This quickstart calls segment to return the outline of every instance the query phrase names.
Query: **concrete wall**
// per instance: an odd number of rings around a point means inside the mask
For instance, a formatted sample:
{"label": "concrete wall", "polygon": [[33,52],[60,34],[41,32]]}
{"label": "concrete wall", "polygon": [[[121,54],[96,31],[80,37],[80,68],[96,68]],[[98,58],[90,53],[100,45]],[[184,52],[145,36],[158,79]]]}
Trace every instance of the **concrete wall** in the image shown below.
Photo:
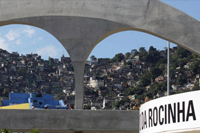
{"label": "concrete wall", "polygon": [[[70,51],[78,51],[82,53],[78,54],[76,53],[71,54],[72,58],[78,60],[86,59],[89,53],[96,44],[102,39],[113,33],[125,30],[137,30],[149,33],[154,35],[171,41],[188,49],[197,53],[199,53],[200,49],[198,46],[199,44],[199,38],[198,40],[200,26],[199,22],[186,14],[174,8],[163,3],[158,0],[144,0],[140,1],[130,0],[124,0],[123,2],[120,0],[86,0],[82,1],[78,0],[31,0],[0,0],[0,25],[5,25],[17,22],[13,20],[19,19],[18,23],[23,23],[22,18],[35,18],[25,21],[29,24],[37,26],[43,25],[44,21],[36,17],[45,17],[43,16],[49,17],[49,23],[41,27],[56,36],[65,46],[69,53],[73,53]],[[56,17],[68,18],[68,20],[58,25],[55,19],[51,21],[51,18]],[[109,21],[118,24],[122,24],[114,27],[110,29]],[[69,28],[68,31],[64,30],[60,30],[60,27]],[[93,19],[85,22],[85,18],[90,18]],[[83,54],[79,49],[81,49],[87,54]],[[51,22],[55,26],[49,27]],[[75,22],[77,19],[84,20]],[[104,21],[102,26],[100,21]],[[83,46],[87,45],[88,49]],[[75,23],[69,23],[70,21]],[[61,40],[65,39],[65,41],[61,41]],[[99,26],[95,24],[100,24]],[[74,49],[72,48],[77,47]]]}
{"label": "concrete wall", "polygon": [[1,117],[0,118],[0,129],[3,128],[9,129],[13,131],[30,131],[30,129],[36,128],[44,132],[54,132],[56,133],[61,132],[65,132],[69,131],[70,132],[81,131],[89,133],[98,133],[103,132],[112,133],[138,133],[139,121],[138,122],[139,116],[139,112],[137,111],[98,111],[76,110],[0,110]]}

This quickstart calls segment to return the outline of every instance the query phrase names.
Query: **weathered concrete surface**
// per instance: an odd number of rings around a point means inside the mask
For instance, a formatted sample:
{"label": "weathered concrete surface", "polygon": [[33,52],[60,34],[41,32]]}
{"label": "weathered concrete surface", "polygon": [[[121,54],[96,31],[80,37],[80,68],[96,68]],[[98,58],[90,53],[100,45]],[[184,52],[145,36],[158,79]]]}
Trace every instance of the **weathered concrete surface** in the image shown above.
{"label": "weathered concrete surface", "polygon": [[[102,19],[105,20],[104,25],[108,25],[106,21],[111,21],[115,23],[119,23],[127,26],[124,27],[116,27],[117,32],[123,30],[138,30],[142,31],[164,38],[173,42],[177,44],[185,47],[199,54],[200,48],[198,47],[194,47],[199,45],[199,32],[200,26],[199,22],[186,14],[180,11],[157,0],[144,0],[140,1],[132,0],[106,0],[108,1],[102,0],[47,0],[0,0],[0,21],[5,22],[1,25],[11,23],[13,22],[9,20],[22,18],[33,17],[41,17],[48,16],[52,17],[57,16],[61,16],[66,17],[66,16]],[[76,36],[82,37],[84,32],[85,35],[90,34],[90,27],[86,27],[83,29],[75,29],[71,31],[65,31],[66,33],[62,35],[66,37],[70,32],[72,36],[76,34],[76,30],[81,31],[81,32]],[[73,24],[77,26],[83,25],[86,23],[79,21],[81,22]],[[56,36],[59,32],[55,30],[52,34]],[[99,39],[103,39],[103,35],[99,35],[96,41]],[[54,24],[56,25],[51,28],[56,30],[59,25]],[[87,47],[92,47],[89,45],[97,45],[95,44],[87,44]],[[82,30],[89,28],[87,31],[83,31]],[[96,22],[94,22],[88,22],[92,24]],[[30,25],[32,22],[30,19]],[[35,23],[36,26],[39,23]],[[95,29],[98,27],[92,27]],[[83,58],[87,58],[84,56],[80,60]],[[90,37],[93,38],[93,36]]]}
{"label": "weathered concrete surface", "polygon": [[148,33],[170,41],[200,55],[200,22],[180,11],[157,0],[92,0],[0,0],[0,26],[18,23],[32,25],[39,27],[47,31],[57,38],[67,50],[74,64],[75,74],[75,81],[76,97],[75,105],[76,109],[83,109],[83,76],[84,64],[93,48],[102,40],[108,36],[119,31],[132,30],[136,30]]}
{"label": "weathered concrete surface", "polygon": [[44,132],[56,132],[54,133],[63,132],[68,132],[83,131],[83,133],[87,132],[88,133],[101,133],[99,132],[108,133],[138,133],[139,121],[138,122],[139,116],[139,112],[137,111],[98,111],[76,110],[0,110],[0,129],[3,128],[9,129],[13,131],[30,131],[30,129],[36,128]]}

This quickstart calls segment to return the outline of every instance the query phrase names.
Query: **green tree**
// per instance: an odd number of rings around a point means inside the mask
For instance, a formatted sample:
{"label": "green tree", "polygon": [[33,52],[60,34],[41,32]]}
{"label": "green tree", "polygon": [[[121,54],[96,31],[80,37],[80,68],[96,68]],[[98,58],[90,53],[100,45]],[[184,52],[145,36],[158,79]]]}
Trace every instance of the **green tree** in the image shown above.
{"label": "green tree", "polygon": [[150,89],[150,90],[146,92],[146,96],[147,96],[151,99],[157,94],[157,90],[155,89]]}
{"label": "green tree", "polygon": [[158,68],[154,67],[153,67],[150,72],[151,72],[151,73],[153,80],[156,80],[154,79],[162,74],[162,70]]}
{"label": "green tree", "polygon": [[145,93],[145,88],[137,87],[130,87],[126,89],[125,89],[124,93],[127,95],[141,95]]}
{"label": "green tree", "polygon": [[178,66],[182,68],[188,61],[187,58],[181,58],[177,59]]}
{"label": "green tree", "polygon": [[179,47],[177,47],[177,49],[176,53],[175,53],[178,58],[186,58],[191,55],[191,52],[183,48]]}
{"label": "green tree", "polygon": [[125,59],[129,59],[131,57],[131,53],[127,52],[125,55]]}
{"label": "green tree", "polygon": [[149,85],[151,82],[152,76],[151,72],[146,72],[141,76],[139,82],[140,80],[140,86],[144,87]]}
{"label": "green tree", "polygon": [[149,49],[147,59],[146,57],[146,62],[155,64],[156,62],[160,60],[161,56],[160,58],[160,52],[156,50],[156,47],[155,49],[152,45]]}
{"label": "green tree", "polygon": [[198,60],[199,61],[200,60],[200,56],[199,56],[194,53],[193,53],[188,57],[189,59],[188,60],[192,59],[190,60],[193,61],[197,61]]}
{"label": "green tree", "polygon": [[38,129],[33,129],[29,132],[32,133],[42,133],[38,131]]}
{"label": "green tree", "polygon": [[192,62],[192,63],[189,68],[192,72],[196,74],[197,73],[200,71],[200,61],[196,61]]}
{"label": "green tree", "polygon": [[90,58],[92,60],[96,60],[96,58],[93,54]]}
{"label": "green tree", "polygon": [[136,49],[132,49],[131,52],[132,55],[134,56],[139,55],[139,53]]}
{"label": "green tree", "polygon": [[148,55],[148,53],[144,47],[140,47],[139,52],[139,56],[141,61],[146,62]]}
{"label": "green tree", "polygon": [[183,85],[187,83],[187,80],[181,75],[180,74],[177,78],[177,84],[179,85]]}
{"label": "green tree", "polygon": [[144,93],[140,95],[136,95],[136,99],[143,101],[145,99],[146,95]]}
{"label": "green tree", "polygon": [[150,87],[149,91],[150,90],[154,90],[154,94],[155,96],[158,92],[159,93],[163,92],[167,90],[167,82],[160,83],[154,82]]}
{"label": "green tree", "polygon": [[167,63],[167,58],[161,57],[163,58],[158,59],[160,60],[156,62],[155,67],[156,67],[162,70],[162,71],[166,69]]}
{"label": "green tree", "polygon": [[147,52],[145,48],[146,47],[140,47],[139,50],[140,54],[147,54]]}
{"label": "green tree", "polygon": [[200,89],[199,82],[195,82],[193,90],[199,90]]}
{"label": "green tree", "polygon": [[1,132],[4,133],[13,133],[7,129],[1,129]]}
{"label": "green tree", "polygon": [[116,60],[116,62],[120,62],[124,59],[125,59],[124,55],[121,53],[117,53],[119,54],[116,54],[114,58],[112,59],[115,63]]}
{"label": "green tree", "polygon": [[124,105],[124,103],[130,103],[130,99],[127,97],[123,97],[122,100],[115,102],[114,107],[115,107],[119,108],[121,106],[119,105]]}
{"label": "green tree", "polygon": [[127,103],[125,102],[130,103],[130,99],[127,97],[123,97],[121,101],[122,104]]}
{"label": "green tree", "polygon": [[171,66],[175,68],[178,67],[183,67],[193,56],[191,52],[183,48],[179,47],[177,47],[177,49],[176,53],[171,56],[170,61]]}

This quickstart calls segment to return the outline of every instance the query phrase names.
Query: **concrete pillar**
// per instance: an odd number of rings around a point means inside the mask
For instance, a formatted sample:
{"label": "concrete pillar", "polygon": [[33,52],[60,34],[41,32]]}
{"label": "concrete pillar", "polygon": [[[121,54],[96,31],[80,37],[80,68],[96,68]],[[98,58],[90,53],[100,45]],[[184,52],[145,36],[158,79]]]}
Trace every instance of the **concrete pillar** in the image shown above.
{"label": "concrete pillar", "polygon": [[75,93],[76,91],[75,98],[75,109],[78,110],[83,109],[83,104],[84,92],[83,79],[84,81],[83,75],[84,77],[84,65],[85,63],[81,61],[73,61],[74,72],[75,82]]}

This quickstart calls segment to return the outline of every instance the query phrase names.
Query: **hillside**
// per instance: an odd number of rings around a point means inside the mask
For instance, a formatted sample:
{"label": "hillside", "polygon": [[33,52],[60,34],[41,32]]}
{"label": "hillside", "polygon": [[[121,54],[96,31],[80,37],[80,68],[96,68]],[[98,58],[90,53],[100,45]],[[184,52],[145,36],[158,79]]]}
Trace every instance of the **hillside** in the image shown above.
{"label": "hillside", "polygon": [[[152,99],[164,96],[166,95],[167,86],[166,82],[167,76],[167,50],[158,51],[152,45],[148,51],[142,46],[138,51],[134,49],[124,55],[121,53],[116,54],[113,58],[96,58],[94,55],[90,56],[91,60],[86,62],[85,66],[84,83],[85,88],[84,105],[85,109],[111,109],[132,109],[133,105],[136,103],[144,102],[145,97],[148,96]],[[4,50],[0,49],[0,96],[7,99],[10,92],[28,93],[33,92],[45,94],[53,94],[55,99],[64,99],[66,104],[74,104],[75,92],[73,66],[69,57],[62,56],[60,60],[51,58],[50,56],[48,60],[43,60],[40,55],[34,54],[20,55],[16,52],[10,53]],[[171,94],[181,93],[186,91],[199,90],[200,57],[180,47],[175,47],[170,50],[170,87]]]}

